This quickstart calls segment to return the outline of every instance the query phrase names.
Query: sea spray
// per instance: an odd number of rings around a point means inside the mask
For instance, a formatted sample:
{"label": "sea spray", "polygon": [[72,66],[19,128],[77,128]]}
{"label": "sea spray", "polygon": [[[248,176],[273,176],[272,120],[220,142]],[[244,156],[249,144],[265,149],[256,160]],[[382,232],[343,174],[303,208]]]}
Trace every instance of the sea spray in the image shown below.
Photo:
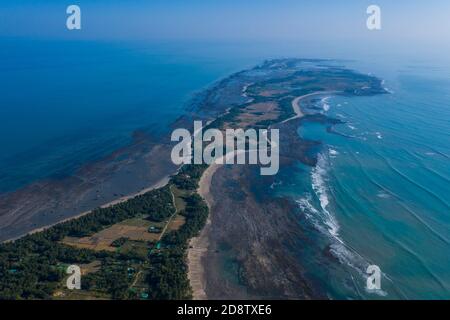
{"label": "sea spray", "polygon": [[324,112],[328,112],[330,108],[330,106],[328,102],[330,97],[326,97],[321,100],[322,106]]}
{"label": "sea spray", "polygon": [[328,211],[329,201],[326,183],[326,161],[324,155],[319,155],[317,163],[315,167],[311,172],[312,188],[318,198],[320,202],[321,210],[324,216],[324,221],[328,228],[329,233],[333,236],[338,236],[339,227],[338,223],[335,217]]}
{"label": "sea spray", "polygon": [[[365,258],[343,241],[339,234],[340,226],[335,216],[330,209],[330,204],[329,191],[327,185],[327,168],[329,160],[325,154],[319,154],[317,163],[311,172],[311,186],[313,193],[307,193],[302,197],[296,201],[304,215],[316,229],[327,237],[331,242],[329,250],[332,255],[337,258],[342,265],[347,266],[356,271],[362,279],[364,284],[368,276],[366,272],[367,268],[371,263]],[[380,289],[367,291],[369,293],[373,293],[382,296],[387,296],[386,292]],[[314,202],[318,204],[318,207],[314,206]],[[331,152],[332,154],[337,155],[337,152]],[[387,278],[385,274],[382,275]]]}

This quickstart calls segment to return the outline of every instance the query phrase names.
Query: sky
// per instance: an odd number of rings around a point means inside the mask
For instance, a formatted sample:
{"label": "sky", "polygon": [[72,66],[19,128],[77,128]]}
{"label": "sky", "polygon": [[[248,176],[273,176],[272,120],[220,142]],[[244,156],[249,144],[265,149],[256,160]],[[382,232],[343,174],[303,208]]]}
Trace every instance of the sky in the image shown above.
{"label": "sky", "polygon": [[[328,48],[349,46],[356,50],[364,48],[390,50],[429,50],[450,52],[450,1],[446,0],[348,0],[344,1],[324,0],[141,0],[0,0],[0,37],[52,38],[102,40],[148,40],[171,41],[276,42],[285,44],[308,43],[313,46]],[[82,18],[82,30],[70,31],[66,29],[66,7],[74,3],[81,8]],[[369,31],[366,26],[367,8],[371,3],[381,7],[382,29],[377,31]]]}

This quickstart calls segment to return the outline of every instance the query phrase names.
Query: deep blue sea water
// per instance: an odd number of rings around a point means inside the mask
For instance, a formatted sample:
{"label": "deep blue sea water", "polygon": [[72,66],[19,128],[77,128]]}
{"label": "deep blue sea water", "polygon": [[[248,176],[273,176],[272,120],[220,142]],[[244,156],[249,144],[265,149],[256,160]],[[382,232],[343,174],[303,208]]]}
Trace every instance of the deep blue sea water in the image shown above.
{"label": "deep blue sea water", "polygon": [[212,56],[200,58],[185,51],[189,47],[155,43],[107,43],[91,41],[62,41],[18,39],[3,39],[0,43],[0,149],[0,192],[12,191],[33,181],[51,176],[69,175],[83,164],[104,156],[130,142],[134,131],[143,129],[155,134],[163,133],[174,120],[182,114],[186,104],[193,95],[219,79],[248,66],[249,60]]}

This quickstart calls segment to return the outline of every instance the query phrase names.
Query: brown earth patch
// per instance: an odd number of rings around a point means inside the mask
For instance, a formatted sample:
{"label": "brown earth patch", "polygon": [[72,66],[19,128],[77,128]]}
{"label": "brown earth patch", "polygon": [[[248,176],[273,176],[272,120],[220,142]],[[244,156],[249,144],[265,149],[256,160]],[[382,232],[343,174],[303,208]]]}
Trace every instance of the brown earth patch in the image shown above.
{"label": "brown earth patch", "polygon": [[268,89],[270,90],[265,90],[259,93],[260,96],[265,97],[272,97],[278,95],[283,94],[287,92],[286,90],[272,90]]}
{"label": "brown earth patch", "polygon": [[116,224],[93,235],[88,237],[79,238],[73,237],[65,237],[62,242],[64,244],[77,247],[78,248],[84,248],[99,251],[103,250],[110,251],[114,251],[117,249],[111,246],[112,242],[123,237],[137,241],[156,241],[160,238],[158,233],[149,233],[148,229],[152,223],[143,219],[132,219]]}
{"label": "brown earth patch", "polygon": [[275,102],[264,102],[260,103],[256,103],[246,107],[246,108],[242,109],[242,113],[235,119],[239,122],[239,126],[243,127],[252,126],[256,124],[261,121],[274,120],[278,119],[280,115],[280,112],[278,108],[278,104]]}

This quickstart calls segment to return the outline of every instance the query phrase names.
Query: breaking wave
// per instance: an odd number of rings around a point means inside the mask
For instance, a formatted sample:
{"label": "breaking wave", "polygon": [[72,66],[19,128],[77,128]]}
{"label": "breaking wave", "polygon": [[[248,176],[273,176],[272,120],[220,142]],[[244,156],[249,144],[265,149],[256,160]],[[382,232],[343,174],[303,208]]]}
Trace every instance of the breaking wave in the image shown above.
{"label": "breaking wave", "polygon": [[329,97],[326,97],[321,100],[322,106],[324,112],[328,112],[330,108],[330,105],[328,103]]}
{"label": "breaking wave", "polygon": [[[317,164],[311,172],[311,185],[313,193],[308,193],[296,201],[302,211],[305,215],[307,219],[316,229],[327,237],[331,241],[330,248],[330,253],[338,259],[341,264],[348,266],[354,270],[365,280],[368,276],[366,273],[367,268],[371,263],[342,240],[339,234],[340,226],[335,216],[329,207],[330,205],[329,192],[327,184],[327,159],[323,154],[319,155]],[[370,293],[374,293],[383,296],[387,295],[386,291],[378,290],[371,290]]]}

